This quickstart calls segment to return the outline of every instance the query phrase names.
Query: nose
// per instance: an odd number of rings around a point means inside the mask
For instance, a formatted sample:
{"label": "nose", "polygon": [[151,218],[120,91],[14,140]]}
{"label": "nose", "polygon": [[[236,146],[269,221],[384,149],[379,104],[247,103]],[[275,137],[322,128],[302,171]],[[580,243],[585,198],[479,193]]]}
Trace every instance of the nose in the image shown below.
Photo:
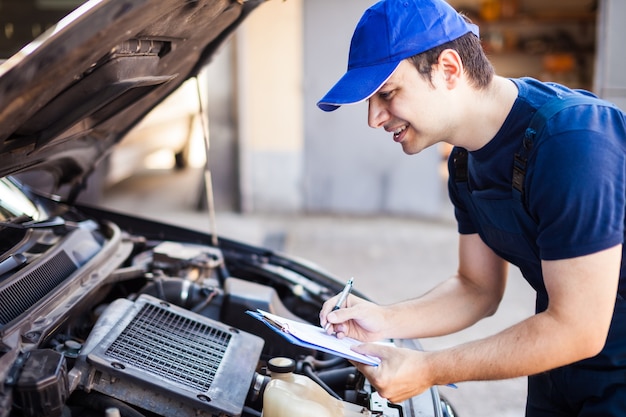
{"label": "nose", "polygon": [[384,123],[389,119],[389,114],[386,109],[375,96],[372,96],[368,101],[368,125],[372,128],[378,128],[383,127]]}

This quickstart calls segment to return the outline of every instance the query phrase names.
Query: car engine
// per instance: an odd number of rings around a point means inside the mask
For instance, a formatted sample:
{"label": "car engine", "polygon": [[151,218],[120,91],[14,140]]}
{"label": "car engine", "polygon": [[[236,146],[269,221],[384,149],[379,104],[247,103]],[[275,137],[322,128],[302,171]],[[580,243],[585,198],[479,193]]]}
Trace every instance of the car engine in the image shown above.
{"label": "car engine", "polygon": [[[295,320],[316,324],[321,303],[339,291],[343,284],[313,265],[266,250],[223,239],[216,245],[209,235],[84,206],[80,212],[73,208],[41,221],[19,222],[10,227],[3,221],[4,251],[13,254],[0,262],[0,379],[4,382],[0,391],[0,417],[68,416],[154,416],[289,416],[289,407],[277,405],[283,402],[303,411],[298,415],[335,416],[411,416],[418,409],[427,410],[423,415],[444,416],[445,404],[435,389],[402,404],[392,404],[381,398],[352,364],[341,358],[293,345],[245,312],[260,309]],[[274,379],[282,379],[280,389],[271,395],[266,392]],[[420,348],[416,341],[394,341],[415,348]],[[270,366],[271,361],[287,361],[287,366]],[[308,415],[304,410],[318,410]]]}

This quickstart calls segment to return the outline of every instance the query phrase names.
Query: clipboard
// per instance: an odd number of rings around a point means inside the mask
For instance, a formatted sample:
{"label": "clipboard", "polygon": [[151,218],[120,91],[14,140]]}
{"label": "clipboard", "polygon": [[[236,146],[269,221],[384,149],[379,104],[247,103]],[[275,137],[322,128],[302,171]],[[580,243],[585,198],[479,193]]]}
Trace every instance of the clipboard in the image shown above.
{"label": "clipboard", "polygon": [[271,329],[293,344],[301,347],[314,349],[345,358],[349,360],[358,362],[373,366],[378,366],[380,362],[379,358],[358,353],[351,350],[351,346],[358,345],[364,343],[354,339],[346,337],[340,339],[333,335],[328,335],[322,327],[292,320],[275,315],[259,309],[256,311],[247,310],[246,313],[264,323]]}

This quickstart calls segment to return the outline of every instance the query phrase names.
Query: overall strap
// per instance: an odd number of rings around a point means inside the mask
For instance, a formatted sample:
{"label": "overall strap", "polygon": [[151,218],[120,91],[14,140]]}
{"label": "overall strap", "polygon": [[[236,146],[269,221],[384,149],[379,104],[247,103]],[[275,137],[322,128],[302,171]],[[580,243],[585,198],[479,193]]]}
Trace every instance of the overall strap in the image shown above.
{"label": "overall strap", "polygon": [[451,155],[454,167],[455,167],[455,183],[461,183],[467,181],[468,169],[467,165],[468,157],[468,152],[466,149],[459,147],[454,147]]}
{"label": "overall strap", "polygon": [[579,105],[590,104],[601,104],[607,106],[613,106],[612,104],[595,97],[586,95],[570,95],[555,97],[547,102],[538,109],[532,118],[525,132],[522,144],[514,157],[513,175],[512,178],[513,196],[524,203],[524,183],[528,158],[533,147],[535,138],[540,134],[547,121],[563,109]]}

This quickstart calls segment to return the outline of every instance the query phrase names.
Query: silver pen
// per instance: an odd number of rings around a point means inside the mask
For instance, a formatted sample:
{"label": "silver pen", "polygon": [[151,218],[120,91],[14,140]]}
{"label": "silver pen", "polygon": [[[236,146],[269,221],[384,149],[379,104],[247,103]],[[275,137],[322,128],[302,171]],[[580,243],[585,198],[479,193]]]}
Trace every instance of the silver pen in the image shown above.
{"label": "silver pen", "polygon": [[[350,278],[347,282],[336,304],[333,308],[332,311],[334,311],[340,309],[346,300],[351,291],[353,284],[353,278]],[[324,331],[327,331],[331,324],[330,322],[327,322],[324,328]]]}

